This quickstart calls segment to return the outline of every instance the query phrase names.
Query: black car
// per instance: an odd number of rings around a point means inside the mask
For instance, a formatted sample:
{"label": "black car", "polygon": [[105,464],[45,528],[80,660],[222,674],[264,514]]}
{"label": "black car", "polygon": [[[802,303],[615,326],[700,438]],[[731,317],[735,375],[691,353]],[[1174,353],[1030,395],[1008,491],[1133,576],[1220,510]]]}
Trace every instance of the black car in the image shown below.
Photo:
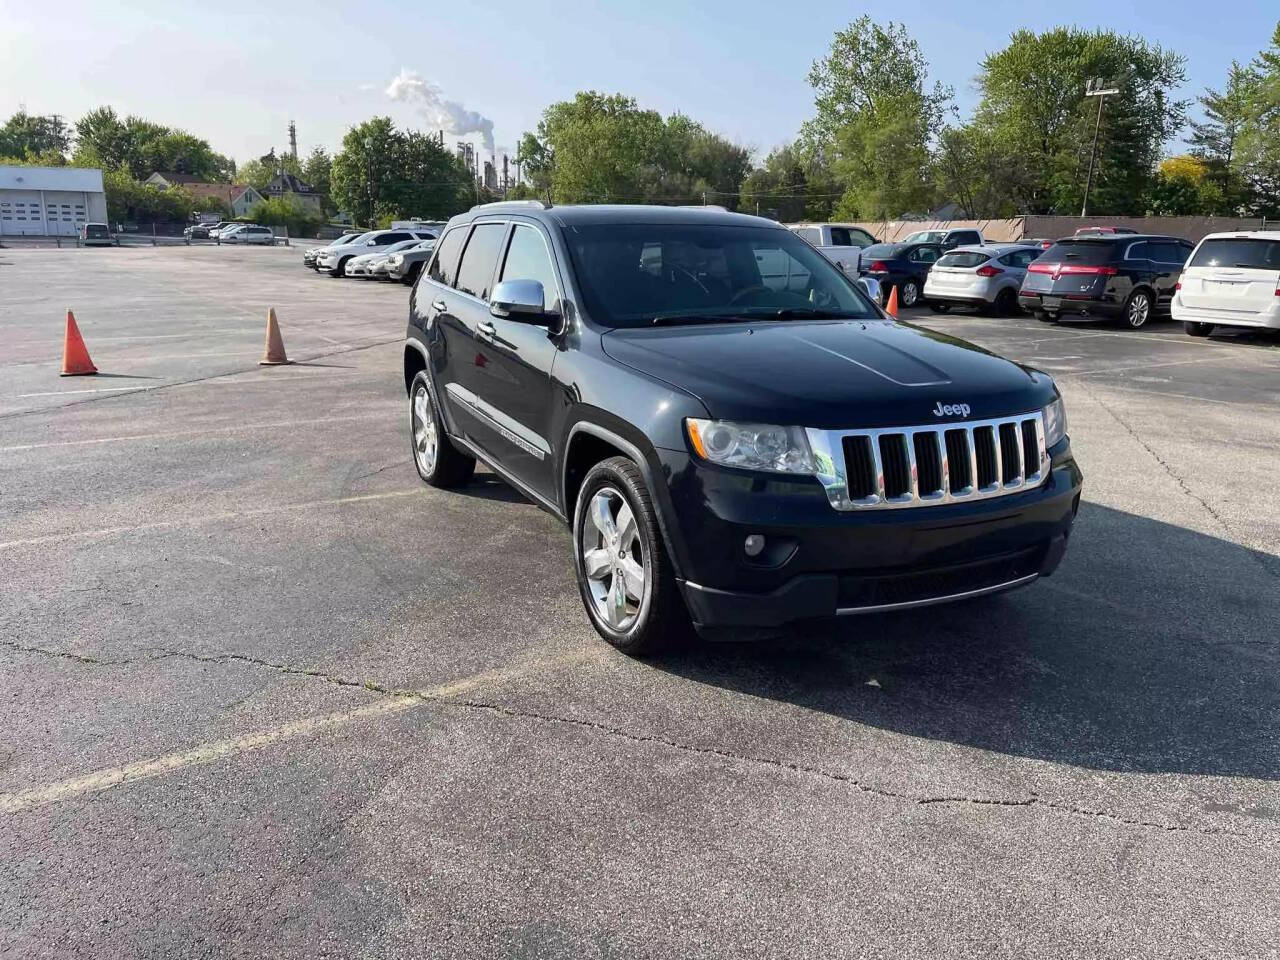
{"label": "black car", "polygon": [[1075,237],[1058,241],[1029,266],[1019,293],[1019,304],[1044,322],[1055,322],[1064,317],[1122,319],[1130,328],[1141,328],[1154,316],[1167,316],[1184,265],[1194,248],[1188,241],[1175,237],[1151,235],[1115,234],[1096,237]]}
{"label": "black car", "polygon": [[1063,556],[1082,488],[1058,392],[1051,377],[945,335],[894,322],[810,244],[770,220],[710,210],[633,206],[544,207],[535,201],[482,205],[450,221],[411,297],[404,361],[414,463],[426,483],[445,488],[467,483],[479,460],[570,527],[575,577],[590,620],[603,637],[628,653],[646,653],[687,634],[691,622],[703,635],[742,637],[802,619],[901,609],[1007,590],[1052,573]]}
{"label": "black car", "polygon": [[892,288],[897,288],[899,305],[910,308],[919,302],[928,271],[944,252],[943,245],[938,243],[884,243],[865,248],[862,252],[860,275],[872,277],[880,283],[883,298],[886,304]]}

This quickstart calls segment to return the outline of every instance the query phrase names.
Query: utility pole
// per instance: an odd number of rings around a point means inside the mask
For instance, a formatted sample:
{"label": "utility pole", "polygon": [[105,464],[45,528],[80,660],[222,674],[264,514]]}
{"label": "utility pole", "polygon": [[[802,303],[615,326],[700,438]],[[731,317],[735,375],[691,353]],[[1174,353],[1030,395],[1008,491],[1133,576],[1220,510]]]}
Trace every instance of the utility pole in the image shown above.
{"label": "utility pole", "polygon": [[1093,78],[1086,84],[1085,97],[1098,97],[1098,108],[1087,176],[1084,192],[1081,213],[1082,218],[1087,217],[1087,208],[1096,158],[1104,102],[1106,96],[1118,94],[1119,89],[1115,87],[1103,88],[1101,78]]}

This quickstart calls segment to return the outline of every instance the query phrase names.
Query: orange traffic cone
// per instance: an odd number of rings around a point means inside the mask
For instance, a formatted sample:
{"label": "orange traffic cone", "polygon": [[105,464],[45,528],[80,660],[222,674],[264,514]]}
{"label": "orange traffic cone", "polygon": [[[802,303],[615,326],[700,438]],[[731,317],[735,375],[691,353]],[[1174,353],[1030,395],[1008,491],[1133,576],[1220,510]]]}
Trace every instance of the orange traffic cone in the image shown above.
{"label": "orange traffic cone", "polygon": [[281,365],[290,364],[294,361],[288,360],[280,332],[274,308],[269,308],[268,313],[264,354],[259,365]]}
{"label": "orange traffic cone", "polygon": [[896,285],[891,287],[891,291],[885,308],[887,313],[897,319],[899,310],[898,301],[898,291]]}
{"label": "orange traffic cone", "polygon": [[61,376],[95,375],[98,371],[91,360],[79,330],[72,311],[68,309],[66,315],[66,321],[64,341],[64,351]]}

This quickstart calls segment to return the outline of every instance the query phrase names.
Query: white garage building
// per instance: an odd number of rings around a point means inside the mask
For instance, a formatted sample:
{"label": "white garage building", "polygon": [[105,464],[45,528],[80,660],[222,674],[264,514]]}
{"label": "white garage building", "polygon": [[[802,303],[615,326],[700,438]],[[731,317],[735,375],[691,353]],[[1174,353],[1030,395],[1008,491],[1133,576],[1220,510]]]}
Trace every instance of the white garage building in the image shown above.
{"label": "white garage building", "polygon": [[0,165],[0,236],[75,236],[80,226],[87,222],[107,223],[107,210],[101,169],[92,168],[21,166]]}

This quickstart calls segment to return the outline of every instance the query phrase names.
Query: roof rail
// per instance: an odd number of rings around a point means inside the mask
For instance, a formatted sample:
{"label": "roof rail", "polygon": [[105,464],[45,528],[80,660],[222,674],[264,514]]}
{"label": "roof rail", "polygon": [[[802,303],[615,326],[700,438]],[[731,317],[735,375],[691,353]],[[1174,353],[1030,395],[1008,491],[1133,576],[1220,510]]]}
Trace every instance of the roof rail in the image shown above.
{"label": "roof rail", "polygon": [[541,201],[534,199],[526,199],[524,200],[505,200],[475,205],[470,208],[470,212],[485,210],[492,210],[496,208],[518,208],[544,210],[548,208]]}

